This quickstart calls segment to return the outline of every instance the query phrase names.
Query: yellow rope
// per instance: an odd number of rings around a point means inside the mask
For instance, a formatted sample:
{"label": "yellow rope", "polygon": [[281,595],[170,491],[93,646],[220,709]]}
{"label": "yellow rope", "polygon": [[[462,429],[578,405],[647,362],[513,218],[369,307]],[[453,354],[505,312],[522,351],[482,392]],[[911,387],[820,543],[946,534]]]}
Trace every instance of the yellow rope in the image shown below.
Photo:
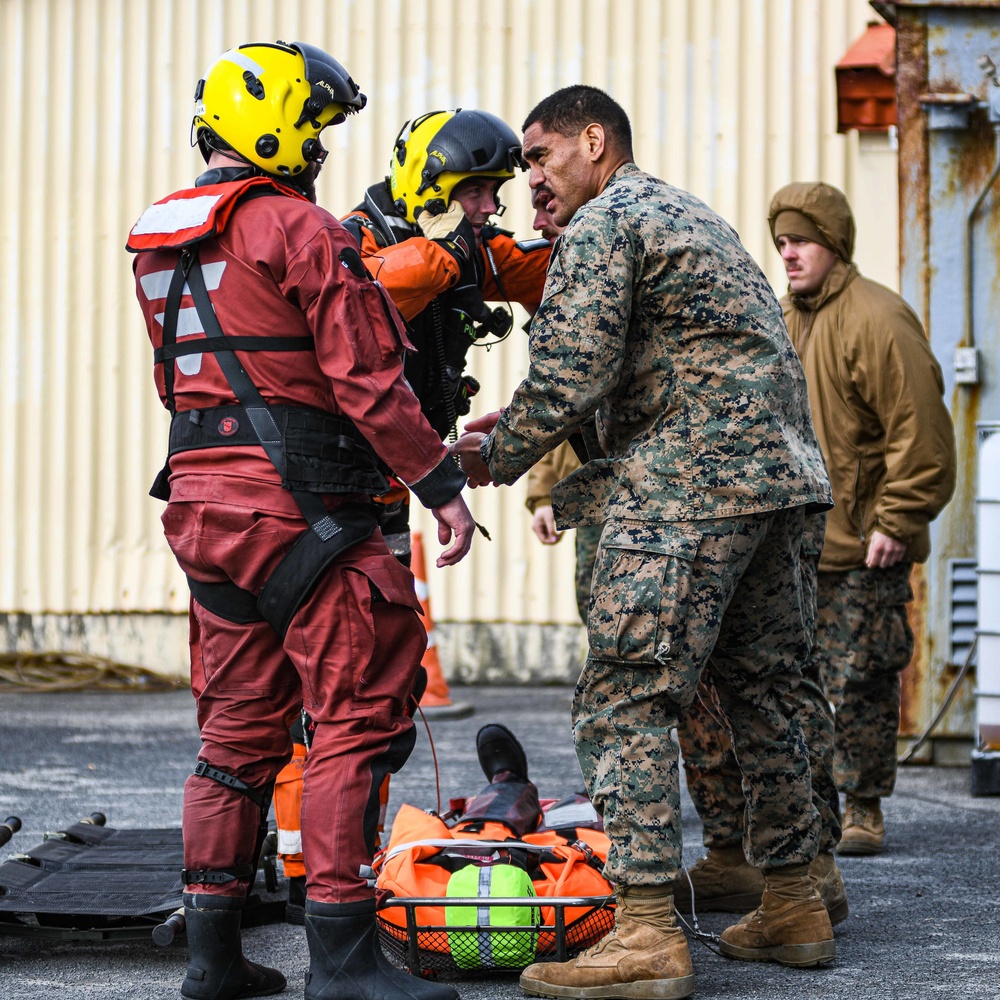
{"label": "yellow rope", "polygon": [[118,663],[108,658],[86,654],[51,652],[0,652],[0,692],[5,690],[39,692],[53,692],[92,689],[143,692],[177,690],[188,686],[186,679],[161,674],[143,667]]}

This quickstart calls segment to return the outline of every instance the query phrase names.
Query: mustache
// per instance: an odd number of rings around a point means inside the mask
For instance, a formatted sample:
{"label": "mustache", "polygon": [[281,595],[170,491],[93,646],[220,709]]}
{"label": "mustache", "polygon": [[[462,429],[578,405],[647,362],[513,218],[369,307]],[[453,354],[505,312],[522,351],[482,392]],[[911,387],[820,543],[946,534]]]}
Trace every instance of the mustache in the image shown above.
{"label": "mustache", "polygon": [[534,190],[531,201],[533,208],[544,208],[554,196],[552,191],[547,187],[539,187]]}

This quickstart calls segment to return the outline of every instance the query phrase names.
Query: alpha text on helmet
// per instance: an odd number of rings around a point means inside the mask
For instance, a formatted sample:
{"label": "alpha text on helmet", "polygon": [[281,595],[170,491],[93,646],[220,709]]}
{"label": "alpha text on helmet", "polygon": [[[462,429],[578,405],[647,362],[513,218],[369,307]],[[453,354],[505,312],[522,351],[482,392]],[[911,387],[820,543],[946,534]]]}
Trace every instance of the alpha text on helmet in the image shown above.
{"label": "alpha text on helmet", "polygon": [[437,215],[446,209],[454,189],[461,181],[472,176],[495,179],[501,183],[514,176],[516,168],[524,169],[520,142],[515,132],[499,117],[484,111],[469,109],[430,112],[405,123],[397,136],[390,164],[389,185],[396,210],[411,223],[425,210]]}

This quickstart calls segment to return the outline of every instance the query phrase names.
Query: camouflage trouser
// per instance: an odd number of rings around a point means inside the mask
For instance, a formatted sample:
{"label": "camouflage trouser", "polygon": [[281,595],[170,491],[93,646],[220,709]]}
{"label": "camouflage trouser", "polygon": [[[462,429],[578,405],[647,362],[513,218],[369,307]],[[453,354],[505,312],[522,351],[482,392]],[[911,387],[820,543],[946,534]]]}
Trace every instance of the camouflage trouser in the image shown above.
{"label": "camouflage trouser", "polygon": [[820,820],[812,799],[809,763],[801,726],[801,667],[810,649],[810,602],[800,560],[804,514],[802,508],[741,517],[672,523],[613,520],[605,525],[595,566],[588,629],[590,652],[575,693],[573,715],[577,753],[589,791],[612,843],[604,875],[613,882],[629,885],[669,883],[681,864],[678,750],[671,734],[693,700],[703,669],[709,674],[734,745],[745,786],[751,861],[765,868],[811,862],[819,848]]}
{"label": "camouflage trouser", "polygon": [[575,528],[576,578],[576,602],[581,621],[586,625],[588,614],[594,566],[602,530],[601,525],[587,526]]}
{"label": "camouflage trouser", "polygon": [[862,569],[837,573],[820,572],[818,586],[818,635],[815,656],[824,685],[835,711],[835,739],[834,772],[839,790],[863,798],[890,796],[895,786],[900,703],[900,672],[909,664],[915,644],[904,605],[914,598],[909,581],[912,563],[906,562],[887,569]]}
{"label": "camouflage trouser", "polygon": [[[703,824],[703,841],[707,848],[739,846],[743,841],[745,829],[745,802],[742,790],[742,775],[734,755],[714,686],[707,672],[702,678],[697,694],[687,714],[678,727],[678,736],[689,791]],[[833,774],[834,721],[831,706],[826,697],[815,648],[803,667],[801,713],[799,718],[809,751],[813,799],[821,820],[820,850],[833,851],[841,836],[839,797]],[[806,516],[802,550],[802,566],[809,630],[814,635],[816,623],[817,566],[824,533],[826,514]]]}

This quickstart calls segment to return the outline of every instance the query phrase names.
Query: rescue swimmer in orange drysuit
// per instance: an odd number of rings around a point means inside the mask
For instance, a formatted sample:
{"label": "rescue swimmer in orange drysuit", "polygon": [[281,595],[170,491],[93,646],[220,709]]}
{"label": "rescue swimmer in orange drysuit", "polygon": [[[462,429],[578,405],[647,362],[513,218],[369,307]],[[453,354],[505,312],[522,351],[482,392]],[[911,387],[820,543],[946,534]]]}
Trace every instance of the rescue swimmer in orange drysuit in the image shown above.
{"label": "rescue swimmer in orange drysuit", "polygon": [[[500,186],[524,167],[518,135],[500,118],[482,110],[460,109],[427,113],[404,124],[395,140],[388,177],[368,188],[361,203],[340,221],[356,236],[366,268],[384,286],[405,320],[414,350],[408,350],[403,369],[429,421],[443,439],[453,434],[458,417],[466,415],[480,384],[464,372],[469,348],[506,338],[513,324],[509,304],[516,301],[533,314],[541,300],[551,248],[547,240],[516,241],[513,234],[494,225],[490,220],[505,211],[499,197]],[[405,503],[398,513],[388,512],[381,525],[390,549],[408,566],[410,555],[409,515]],[[505,302],[507,308],[486,306],[491,301]]]}
{"label": "rescue swimmer in orange drysuit", "polygon": [[[453,433],[458,417],[466,415],[480,384],[464,373],[468,351],[475,344],[492,343],[507,337],[513,321],[508,307],[487,307],[487,302],[519,303],[532,314],[541,300],[551,247],[545,238],[517,242],[512,233],[494,226],[490,218],[504,213],[498,190],[523,164],[518,136],[501,118],[481,110],[459,109],[427,113],[403,124],[394,144],[388,177],[368,188],[361,203],[340,221],[357,239],[366,268],[386,289],[405,321],[414,350],[407,350],[403,372],[421,403],[422,411],[443,440]],[[306,871],[298,853],[298,797],[309,737],[309,719],[293,729],[295,756],[276,781],[275,800],[279,853],[289,885],[288,920],[300,923]],[[380,527],[391,552],[408,568],[410,561],[409,490],[395,480],[392,491],[379,499],[385,507]]]}

